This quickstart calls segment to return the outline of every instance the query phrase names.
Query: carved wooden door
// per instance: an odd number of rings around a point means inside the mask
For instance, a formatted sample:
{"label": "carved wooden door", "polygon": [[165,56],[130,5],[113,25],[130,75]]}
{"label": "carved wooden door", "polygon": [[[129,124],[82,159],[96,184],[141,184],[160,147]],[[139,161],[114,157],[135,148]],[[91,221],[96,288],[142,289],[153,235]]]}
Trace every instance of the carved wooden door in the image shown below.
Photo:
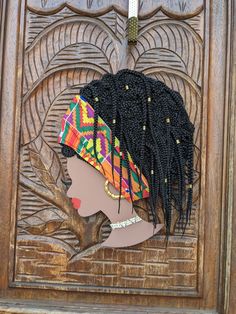
{"label": "carved wooden door", "polygon": [[[1,193],[3,209],[0,214],[4,231],[0,239],[5,250],[4,263],[0,271],[2,288],[8,297],[74,300],[91,303],[133,304],[138,305],[174,308],[181,308],[188,313],[187,308],[210,310],[216,309],[219,280],[218,268],[220,261],[220,219],[222,179],[223,175],[221,171],[223,139],[223,85],[225,65],[223,47],[225,40],[225,25],[217,25],[217,20],[225,21],[225,8],[219,0],[210,7],[210,1],[197,0],[193,1],[139,1],[139,28],[137,45],[127,44],[127,1],[85,0],[76,1],[28,0],[19,2],[12,0],[7,2],[4,75],[2,103],[1,154],[2,158],[1,169],[4,176]],[[99,244],[110,232],[108,220],[101,214],[87,218],[79,218],[65,194],[66,190],[62,182],[68,175],[65,162],[57,142],[61,118],[72,98],[84,85],[108,72],[114,73],[123,68],[134,69],[160,80],[181,93],[192,121],[195,125],[195,167],[198,174],[195,178],[193,210],[190,223],[182,237],[177,224],[172,224],[172,234],[166,248],[163,233],[133,247],[119,249],[99,248]],[[216,45],[220,37],[221,43]]]}

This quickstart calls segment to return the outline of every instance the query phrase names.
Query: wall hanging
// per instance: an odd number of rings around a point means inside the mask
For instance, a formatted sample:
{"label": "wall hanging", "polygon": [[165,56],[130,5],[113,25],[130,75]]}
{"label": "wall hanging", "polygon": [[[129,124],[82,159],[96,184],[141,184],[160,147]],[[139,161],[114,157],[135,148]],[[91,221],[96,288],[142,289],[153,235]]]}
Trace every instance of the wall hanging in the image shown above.
{"label": "wall hanging", "polygon": [[[115,74],[105,74],[102,79],[93,81],[81,89],[80,94],[74,98],[62,120],[62,126],[58,141],[62,146],[62,154],[67,157],[67,169],[72,181],[67,195],[72,198],[72,202],[79,215],[86,217],[101,211],[111,220],[111,232],[109,237],[103,242],[101,246],[114,247],[121,247],[130,246],[141,242],[151,237],[163,228],[167,238],[169,237],[173,209],[178,211],[183,232],[191,214],[193,179],[193,140],[194,126],[190,121],[179,93],[171,89],[158,80],[152,79],[137,71],[125,69]],[[148,213],[149,220],[144,220],[137,213],[137,209]]]}

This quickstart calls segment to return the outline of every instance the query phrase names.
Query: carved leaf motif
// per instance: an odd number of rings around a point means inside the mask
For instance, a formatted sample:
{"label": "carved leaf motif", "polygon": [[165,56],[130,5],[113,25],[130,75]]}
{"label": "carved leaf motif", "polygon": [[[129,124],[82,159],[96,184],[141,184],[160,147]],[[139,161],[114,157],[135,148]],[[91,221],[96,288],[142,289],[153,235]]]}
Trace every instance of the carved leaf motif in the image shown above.
{"label": "carved leaf motif", "polygon": [[179,8],[181,12],[184,12],[186,8],[187,3],[185,3],[187,2],[182,0],[180,1],[179,2]]}
{"label": "carved leaf motif", "polygon": [[46,6],[47,2],[47,0],[41,0],[41,4],[43,8]]}
{"label": "carved leaf motif", "polygon": [[87,0],[87,8],[90,9],[93,3],[93,0]]}
{"label": "carved leaf motif", "polygon": [[[177,69],[182,71],[192,79],[196,83],[200,85],[201,81],[202,48],[202,40],[198,34],[188,25],[178,21],[155,21],[148,24],[140,29],[138,41],[136,46],[134,46],[131,52],[129,60],[133,69],[140,70],[142,66],[146,70],[153,68],[153,61],[155,66],[166,66],[170,69],[176,70]],[[156,54],[158,50],[160,50],[157,56],[157,61],[156,58]]]}
{"label": "carved leaf motif", "polygon": [[61,180],[65,180],[65,176],[59,159],[57,155],[44,140],[39,136],[35,141],[30,144],[30,149],[29,151],[31,164],[34,172],[42,182],[45,186],[49,188],[49,190],[53,192],[56,186],[60,188],[63,192],[63,185]]}
{"label": "carved leaf motif", "polygon": [[144,1],[139,1],[139,13],[141,11],[144,3]]}
{"label": "carved leaf motif", "polygon": [[[78,92],[80,87],[93,80],[100,78],[102,73],[94,66],[94,69],[83,69],[83,67],[76,69],[72,64],[71,69],[59,71],[57,67],[57,72],[44,79],[34,91],[34,92],[26,97],[23,108],[22,117],[22,146],[32,141],[40,135],[44,127],[46,116],[54,106],[58,108],[58,111],[54,112],[53,120],[48,127],[50,127],[50,131],[48,131],[46,137],[58,136],[60,126],[61,118],[70,102],[74,94]],[[57,129],[56,133],[50,132],[56,127]],[[76,86],[77,89],[70,90],[72,86]],[[63,97],[67,97],[66,103]]]}
{"label": "carved leaf motif", "polygon": [[64,213],[57,209],[51,208],[49,209],[44,209],[34,214],[23,219],[19,220],[18,225],[21,229],[22,228],[35,235],[44,234],[50,234],[55,231],[59,229],[62,223],[67,217]]}
{"label": "carved leaf motif", "polygon": [[[116,35],[120,38],[122,39],[126,37],[127,33],[127,19],[121,15],[116,12],[114,12],[115,18],[114,23],[111,19],[111,18],[110,14],[107,18],[105,16],[106,22],[106,23],[112,27],[114,25],[114,30]],[[113,25],[112,24],[113,22]]]}
{"label": "carved leaf motif", "polygon": [[[24,68],[24,94],[33,88],[34,88],[34,84],[42,79],[42,76],[46,77],[51,62],[59,53],[63,53],[64,49],[68,49],[76,44],[84,44],[84,37],[89,38],[89,40],[85,43],[93,46],[101,52],[104,65],[105,64],[110,64],[113,72],[116,70],[117,62],[117,55],[119,52],[118,47],[120,40],[113,31],[102,22],[95,18],[86,18],[77,16],[75,17],[69,17],[60,21],[55,22],[52,27],[44,29],[34,40],[31,45],[27,50],[26,55],[26,60]],[[96,63],[94,62],[88,62],[85,66],[93,69]],[[80,65],[73,65],[73,68],[78,67]],[[63,54],[67,56],[66,59],[69,60],[69,55]],[[104,72],[104,70],[100,68],[100,72]],[[64,58],[62,62],[66,62]]]}
{"label": "carved leaf motif", "polygon": [[101,49],[91,44],[81,43],[83,44],[78,44],[70,45],[57,53],[51,60],[46,69],[48,71],[61,65],[65,58],[65,54],[67,57],[67,64],[68,66],[72,65],[76,67],[80,64],[86,63],[91,64],[96,60],[97,70],[103,74],[108,72],[112,72],[111,66],[107,57]]}

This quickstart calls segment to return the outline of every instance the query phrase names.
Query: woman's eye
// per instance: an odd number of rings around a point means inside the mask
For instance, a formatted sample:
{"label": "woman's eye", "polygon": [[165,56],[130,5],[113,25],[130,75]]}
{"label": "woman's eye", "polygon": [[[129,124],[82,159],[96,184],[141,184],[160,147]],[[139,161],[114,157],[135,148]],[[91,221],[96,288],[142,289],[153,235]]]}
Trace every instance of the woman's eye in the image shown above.
{"label": "woman's eye", "polygon": [[71,186],[72,182],[71,180],[68,181],[61,179],[61,182],[67,187],[65,188],[69,188]]}

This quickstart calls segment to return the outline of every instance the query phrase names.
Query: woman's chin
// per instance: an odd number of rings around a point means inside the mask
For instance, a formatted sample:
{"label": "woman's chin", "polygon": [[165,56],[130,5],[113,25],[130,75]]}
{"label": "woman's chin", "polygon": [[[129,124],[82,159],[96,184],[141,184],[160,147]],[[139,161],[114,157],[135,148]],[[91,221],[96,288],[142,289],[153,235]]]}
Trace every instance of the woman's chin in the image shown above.
{"label": "woman's chin", "polygon": [[87,213],[89,212],[84,212],[83,210],[79,209],[77,209],[78,214],[82,217],[86,217],[91,216]]}
{"label": "woman's chin", "polygon": [[99,211],[89,212],[88,210],[84,210],[80,208],[78,209],[77,210],[78,214],[82,217],[88,217],[93,215],[97,213]]}

